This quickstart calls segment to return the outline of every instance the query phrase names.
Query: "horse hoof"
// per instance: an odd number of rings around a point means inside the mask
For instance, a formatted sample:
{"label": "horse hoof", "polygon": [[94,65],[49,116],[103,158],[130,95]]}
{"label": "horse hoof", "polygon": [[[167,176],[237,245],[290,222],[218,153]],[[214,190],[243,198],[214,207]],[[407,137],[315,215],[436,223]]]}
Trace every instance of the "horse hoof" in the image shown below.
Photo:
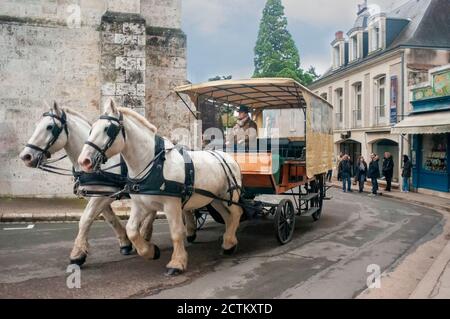
{"label": "horse hoof", "polygon": [[166,274],[166,276],[176,276],[180,275],[183,271],[179,269],[175,268],[168,268]]}
{"label": "horse hoof", "polygon": [[133,251],[133,247],[131,244],[127,246],[120,247],[120,253],[125,256],[131,255],[131,254]]}
{"label": "horse hoof", "polygon": [[75,264],[79,266],[81,266],[85,263],[87,256],[85,255],[83,255],[78,258],[74,259],[70,259],[70,264]]}
{"label": "horse hoof", "polygon": [[160,250],[158,246],[154,245],[154,255],[153,260],[155,260],[159,259],[161,254]]}
{"label": "horse hoof", "polygon": [[237,245],[234,246],[229,249],[223,249],[223,254],[229,256],[235,254],[237,250]]}
{"label": "horse hoof", "polygon": [[195,233],[191,236],[187,236],[187,239],[188,243],[193,243],[195,241],[196,237],[196,233]]}

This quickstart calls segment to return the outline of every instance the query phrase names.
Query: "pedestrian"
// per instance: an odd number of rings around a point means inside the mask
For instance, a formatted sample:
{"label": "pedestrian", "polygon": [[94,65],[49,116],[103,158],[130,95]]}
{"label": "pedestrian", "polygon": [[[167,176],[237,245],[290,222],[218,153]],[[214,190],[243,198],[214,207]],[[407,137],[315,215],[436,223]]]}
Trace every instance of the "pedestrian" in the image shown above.
{"label": "pedestrian", "polygon": [[382,168],[382,172],[385,177],[386,181],[386,188],[385,190],[389,192],[391,191],[391,184],[393,175],[394,165],[394,160],[393,162],[392,156],[389,152],[385,152],[384,154],[384,158]]}
{"label": "pedestrian", "polygon": [[368,176],[371,180],[372,186],[372,193],[368,195],[370,196],[376,196],[378,193],[378,180],[376,180],[380,177],[379,164],[379,158],[375,153],[371,153],[371,161],[369,164],[368,172]]}
{"label": "pedestrian", "polygon": [[337,159],[337,169],[338,167],[337,177],[338,181],[341,181],[342,179],[340,168],[340,163],[342,160],[344,155],[341,151]]}
{"label": "pedestrian", "polygon": [[412,164],[408,156],[407,155],[403,155],[403,162],[402,175],[401,175],[403,180],[402,187],[402,192],[406,192],[405,193],[409,192],[409,182],[411,175],[412,168]]}
{"label": "pedestrian", "polygon": [[367,163],[366,162],[363,156],[359,156],[356,166],[355,171],[355,180],[358,181],[359,185],[359,193],[362,193],[364,188],[364,184],[366,180],[368,169]]}
{"label": "pedestrian", "polygon": [[[348,155],[344,155],[342,159],[339,164],[339,171],[341,172],[341,176],[343,184],[343,191],[346,192],[352,192],[351,187],[351,164]],[[347,183],[347,188],[346,186]]]}

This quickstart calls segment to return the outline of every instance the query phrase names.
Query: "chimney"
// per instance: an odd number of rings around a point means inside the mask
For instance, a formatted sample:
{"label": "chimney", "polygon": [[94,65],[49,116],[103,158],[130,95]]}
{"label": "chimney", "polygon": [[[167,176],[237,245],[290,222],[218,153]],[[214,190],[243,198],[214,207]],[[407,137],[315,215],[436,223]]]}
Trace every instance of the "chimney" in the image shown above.
{"label": "chimney", "polygon": [[335,34],[335,39],[338,40],[343,40],[344,38],[344,32],[342,31],[337,31]]}

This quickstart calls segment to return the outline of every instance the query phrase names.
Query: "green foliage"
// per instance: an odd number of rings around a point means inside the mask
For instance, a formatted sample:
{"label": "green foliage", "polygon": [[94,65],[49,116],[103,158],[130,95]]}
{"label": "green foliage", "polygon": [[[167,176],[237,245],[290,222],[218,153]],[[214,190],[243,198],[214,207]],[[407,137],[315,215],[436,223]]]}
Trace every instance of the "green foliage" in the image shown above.
{"label": "green foliage", "polygon": [[301,69],[299,52],[293,39],[287,28],[287,19],[284,13],[284,8],[280,0],[268,0],[263,11],[258,37],[254,51],[255,55],[254,61],[255,69],[253,77],[259,78],[262,77],[285,77],[292,78],[305,85],[309,85],[317,76],[313,67],[309,69],[314,71],[314,75]]}

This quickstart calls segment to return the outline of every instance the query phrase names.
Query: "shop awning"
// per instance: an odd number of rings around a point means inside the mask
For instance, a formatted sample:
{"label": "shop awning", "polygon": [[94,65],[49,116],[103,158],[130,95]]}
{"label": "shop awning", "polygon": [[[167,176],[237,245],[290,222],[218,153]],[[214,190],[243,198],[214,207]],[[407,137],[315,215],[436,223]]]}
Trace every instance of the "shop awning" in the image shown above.
{"label": "shop awning", "polygon": [[397,124],[391,129],[391,133],[396,134],[435,134],[450,133],[450,109],[449,111],[433,112],[429,113],[413,114],[407,117],[402,121]]}

